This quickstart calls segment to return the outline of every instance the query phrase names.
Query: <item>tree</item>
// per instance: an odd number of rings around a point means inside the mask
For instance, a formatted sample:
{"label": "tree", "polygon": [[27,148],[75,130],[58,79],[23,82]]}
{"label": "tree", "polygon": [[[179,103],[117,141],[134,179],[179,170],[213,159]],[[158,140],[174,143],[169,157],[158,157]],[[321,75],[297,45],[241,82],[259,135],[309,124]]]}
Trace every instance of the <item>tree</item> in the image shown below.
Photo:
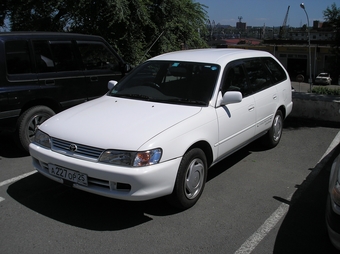
{"label": "tree", "polygon": [[327,9],[323,12],[325,20],[326,20],[335,32],[335,35],[333,41],[332,48],[332,52],[334,56],[330,61],[329,68],[328,66],[329,71],[336,79],[340,78],[340,71],[339,67],[340,63],[340,8],[337,8],[336,4],[334,3],[330,6],[332,7],[327,7]]}
{"label": "tree", "polygon": [[191,0],[81,0],[77,1],[65,0],[49,0],[45,1],[35,0],[6,0],[0,7],[0,21],[5,19],[5,15],[9,16],[11,31],[54,31],[75,32],[99,35],[105,38],[122,55],[125,60],[133,64],[137,64],[146,58],[166,52],[188,48],[200,48],[206,46],[203,35],[207,33],[205,24],[207,20],[205,6]]}

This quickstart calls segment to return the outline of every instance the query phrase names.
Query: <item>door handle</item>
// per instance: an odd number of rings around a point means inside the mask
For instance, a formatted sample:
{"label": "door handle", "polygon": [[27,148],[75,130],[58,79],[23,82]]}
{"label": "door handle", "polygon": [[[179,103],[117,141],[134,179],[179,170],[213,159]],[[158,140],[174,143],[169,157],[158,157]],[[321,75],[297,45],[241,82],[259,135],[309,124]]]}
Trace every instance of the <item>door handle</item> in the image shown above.
{"label": "door handle", "polygon": [[91,82],[97,82],[98,81],[98,77],[96,76],[91,76],[90,79]]}
{"label": "door handle", "polygon": [[45,85],[50,86],[55,85],[55,80],[45,80]]}
{"label": "door handle", "polygon": [[248,111],[253,111],[255,107],[254,105],[250,105],[248,108]]}

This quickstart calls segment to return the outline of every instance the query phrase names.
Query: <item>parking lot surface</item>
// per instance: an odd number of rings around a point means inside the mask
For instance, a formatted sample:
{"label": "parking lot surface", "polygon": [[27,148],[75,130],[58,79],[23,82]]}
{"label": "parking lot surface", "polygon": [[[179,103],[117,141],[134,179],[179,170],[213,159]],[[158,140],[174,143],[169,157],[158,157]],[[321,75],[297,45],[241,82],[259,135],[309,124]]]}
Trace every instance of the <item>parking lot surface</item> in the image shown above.
{"label": "parking lot surface", "polygon": [[266,150],[256,141],[221,162],[210,169],[205,190],[199,202],[192,208],[185,211],[178,211],[167,204],[163,198],[142,202],[127,202],[96,196],[69,188],[49,180],[33,171],[30,157],[16,149],[9,136],[2,134],[0,140],[0,253],[175,253],[337,253],[328,239],[324,216],[329,170],[329,162],[333,149],[328,149],[339,132],[339,127],[291,119],[286,122],[281,143],[274,149]]}

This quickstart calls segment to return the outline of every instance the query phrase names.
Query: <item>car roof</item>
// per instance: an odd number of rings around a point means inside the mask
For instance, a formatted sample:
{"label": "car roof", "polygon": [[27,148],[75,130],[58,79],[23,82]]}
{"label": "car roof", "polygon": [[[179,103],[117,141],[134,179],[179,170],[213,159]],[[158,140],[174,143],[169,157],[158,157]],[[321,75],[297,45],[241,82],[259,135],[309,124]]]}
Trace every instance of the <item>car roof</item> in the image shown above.
{"label": "car roof", "polygon": [[99,36],[74,33],[60,32],[51,32],[31,31],[19,31],[17,32],[0,32],[0,38],[3,39],[10,39],[29,38],[33,39],[42,38],[50,38],[52,39],[60,38],[87,39],[97,39],[102,38]]}
{"label": "car roof", "polygon": [[154,60],[159,60],[166,61],[164,60],[177,61],[199,62],[204,63],[213,63],[222,65],[234,60],[247,58],[264,56],[267,57],[273,57],[270,53],[263,51],[256,50],[236,49],[225,49],[227,48],[220,49],[211,48],[207,49],[197,49],[177,51],[163,54],[152,58],[147,61]]}

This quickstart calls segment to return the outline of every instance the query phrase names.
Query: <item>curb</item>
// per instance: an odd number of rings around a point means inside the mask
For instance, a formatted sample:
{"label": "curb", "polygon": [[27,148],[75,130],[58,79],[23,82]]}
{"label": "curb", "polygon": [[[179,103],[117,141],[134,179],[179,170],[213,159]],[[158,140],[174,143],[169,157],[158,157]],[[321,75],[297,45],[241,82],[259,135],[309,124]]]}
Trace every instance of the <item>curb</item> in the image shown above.
{"label": "curb", "polygon": [[290,115],[291,117],[304,118],[320,121],[325,121],[329,122],[340,123],[340,96],[332,96],[315,94],[299,92],[293,92],[292,96],[293,104],[293,109]]}

